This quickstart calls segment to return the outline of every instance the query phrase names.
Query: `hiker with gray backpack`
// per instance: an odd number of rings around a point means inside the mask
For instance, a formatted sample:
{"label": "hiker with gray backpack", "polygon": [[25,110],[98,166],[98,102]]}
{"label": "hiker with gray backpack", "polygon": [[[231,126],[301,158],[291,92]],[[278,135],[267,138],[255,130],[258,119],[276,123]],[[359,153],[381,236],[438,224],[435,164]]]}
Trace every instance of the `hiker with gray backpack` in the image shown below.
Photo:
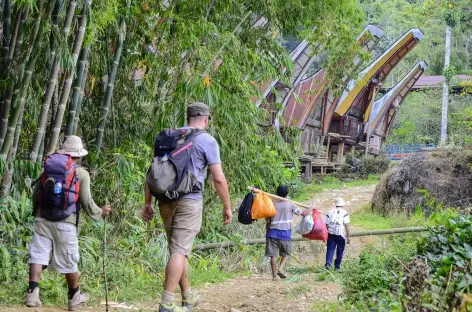
{"label": "hiker with gray backpack", "polygon": [[[154,217],[153,196],[158,201],[159,211],[165,228],[170,256],[166,269],[164,287],[159,312],[172,312],[191,311],[199,303],[200,297],[191,291],[188,278],[189,270],[188,256],[190,255],[195,237],[199,233],[202,222],[203,196],[204,182],[208,171],[211,175],[217,192],[223,204],[223,224],[229,224],[232,218],[231,206],[227,182],[222,170],[218,143],[211,135],[206,132],[210,119],[210,111],[207,105],[196,101],[187,107],[187,118],[188,126],[176,129],[165,129],[160,132],[156,139],[154,146],[154,157],[146,176],[145,191],[145,200],[142,212],[143,220],[148,221]],[[182,297],[182,305],[176,305],[173,300],[176,287],[180,286]]]}
{"label": "hiker with gray backpack", "polygon": [[61,150],[47,156],[44,165],[44,169],[39,179],[35,182],[33,190],[33,214],[35,218],[34,224],[33,237],[29,247],[29,285],[26,295],[26,307],[38,307],[42,305],[39,295],[39,283],[43,268],[48,267],[52,253],[52,267],[60,273],[64,274],[69,288],[68,293],[68,307],[71,311],[77,309],[89,299],[88,294],[80,290],[78,282],[78,263],[79,259],[78,232],[79,215],[82,210],[96,221],[100,221],[102,216],[108,215],[111,210],[111,206],[98,207],[92,198],[90,187],[90,175],[84,168],[79,165],[83,156],[87,155],[80,138],[76,136],[70,136],[65,141]]}

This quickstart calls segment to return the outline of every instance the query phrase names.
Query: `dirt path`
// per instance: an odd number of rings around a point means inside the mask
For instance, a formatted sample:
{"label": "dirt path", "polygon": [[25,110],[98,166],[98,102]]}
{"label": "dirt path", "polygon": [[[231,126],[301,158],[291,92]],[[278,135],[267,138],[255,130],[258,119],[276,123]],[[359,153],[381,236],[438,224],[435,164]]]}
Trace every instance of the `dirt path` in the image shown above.
{"label": "dirt path", "polygon": [[[282,280],[272,281],[267,260],[261,270],[260,274],[254,274],[250,276],[238,277],[214,284],[207,284],[197,288],[203,300],[197,311],[214,312],[243,312],[272,311],[276,312],[289,311],[313,311],[314,304],[319,304],[336,301],[341,292],[341,285],[336,282],[336,276],[325,276],[326,280],[322,281],[318,270],[324,266],[325,246],[321,241],[293,243],[293,254],[287,266],[289,278]],[[347,202],[346,209],[351,213],[361,209],[363,205],[371,200],[375,185],[367,186],[325,190],[306,202],[313,205],[326,213],[332,205],[336,197],[343,197]],[[345,253],[346,258],[356,258],[364,245],[377,241],[375,237],[363,237],[359,238],[353,238],[351,244],[347,245]],[[156,311],[157,306],[153,303],[132,305],[115,303],[112,311]],[[11,312],[15,311],[24,312],[53,312],[64,311],[64,309],[54,308],[44,308],[28,309],[20,307],[14,308],[0,308],[0,311]],[[104,305],[97,307],[84,307],[79,311],[104,311]],[[297,217],[295,224],[300,221]],[[353,228],[357,229],[354,221]]]}
{"label": "dirt path", "polygon": [[[313,311],[313,306],[320,303],[336,301],[341,292],[341,284],[331,281],[337,278],[332,277],[325,281],[316,281],[321,277],[317,273],[323,267],[326,249],[323,242],[301,242],[293,244],[294,250],[292,257],[287,267],[290,277],[285,280],[272,281],[268,263],[264,268],[262,274],[255,274],[249,277],[239,277],[216,284],[207,284],[199,289],[203,302],[197,311],[214,312],[227,312],[272,311],[276,312],[289,311]],[[335,197],[343,197],[347,202],[346,208],[350,214],[360,209],[371,200],[375,185],[368,186],[326,190],[317,194],[314,198],[306,202],[320,208],[323,212],[327,212],[333,204]],[[363,246],[376,240],[374,237],[353,238],[351,244],[346,247],[345,254],[347,258],[354,258],[358,256]],[[355,222],[352,229],[356,229]],[[298,219],[293,222],[298,223]]]}

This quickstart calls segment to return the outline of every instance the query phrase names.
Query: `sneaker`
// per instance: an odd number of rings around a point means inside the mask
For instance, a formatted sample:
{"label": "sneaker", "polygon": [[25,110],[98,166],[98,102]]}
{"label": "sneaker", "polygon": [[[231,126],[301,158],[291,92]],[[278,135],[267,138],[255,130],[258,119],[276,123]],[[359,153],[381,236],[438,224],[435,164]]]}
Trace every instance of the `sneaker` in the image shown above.
{"label": "sneaker", "polygon": [[187,308],[188,311],[191,312],[195,306],[196,307],[200,302],[200,297],[198,294],[194,293],[192,293],[191,298],[186,300],[183,300],[182,302],[182,306]]}
{"label": "sneaker", "polygon": [[42,304],[41,303],[39,296],[39,287],[37,287],[32,291],[34,292],[28,293],[26,295],[26,303],[25,303],[27,307],[41,307]]}
{"label": "sneaker", "polygon": [[170,305],[168,305],[161,303],[159,307],[159,308],[158,312],[187,312],[192,311],[185,307],[181,307],[177,306],[173,303]]}
{"label": "sneaker", "polygon": [[87,293],[83,292],[79,289],[69,301],[68,299],[68,305],[69,311],[73,311],[79,308],[86,302],[89,300],[89,296]]}

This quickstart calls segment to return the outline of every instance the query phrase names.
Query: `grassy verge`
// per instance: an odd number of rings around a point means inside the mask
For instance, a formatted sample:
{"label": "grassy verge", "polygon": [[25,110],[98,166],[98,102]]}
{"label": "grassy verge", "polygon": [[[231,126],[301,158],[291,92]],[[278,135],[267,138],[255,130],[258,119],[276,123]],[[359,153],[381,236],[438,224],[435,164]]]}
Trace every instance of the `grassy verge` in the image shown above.
{"label": "grassy verge", "polygon": [[354,187],[370,185],[375,184],[379,181],[379,175],[369,175],[368,179],[352,180],[342,180],[335,177],[329,176],[324,177],[320,179],[317,179],[310,183],[305,185],[301,189],[294,193],[293,200],[301,202],[306,201],[313,197],[313,194],[319,193],[326,189],[333,189],[345,187]]}
{"label": "grassy verge", "polygon": [[430,226],[440,224],[445,219],[452,218],[457,215],[457,211],[453,209],[449,209],[443,208],[433,212],[427,216],[422,213],[421,209],[416,209],[412,214],[402,213],[397,213],[387,216],[383,216],[371,210],[371,204],[366,204],[359,210],[351,214],[350,215],[351,223],[353,227],[374,230],[406,227],[425,226]]}

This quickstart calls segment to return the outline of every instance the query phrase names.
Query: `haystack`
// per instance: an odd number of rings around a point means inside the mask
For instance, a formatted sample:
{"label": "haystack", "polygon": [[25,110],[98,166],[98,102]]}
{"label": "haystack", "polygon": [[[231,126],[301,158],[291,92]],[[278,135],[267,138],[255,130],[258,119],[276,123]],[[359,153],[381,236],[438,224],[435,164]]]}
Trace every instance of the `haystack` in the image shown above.
{"label": "haystack", "polygon": [[412,212],[417,206],[426,207],[431,199],[448,207],[466,208],[472,206],[472,174],[470,168],[472,161],[472,151],[457,149],[442,149],[428,152],[420,152],[404,160],[387,171],[382,177],[375,191],[372,202],[374,210],[383,214],[388,214],[400,211]]}

